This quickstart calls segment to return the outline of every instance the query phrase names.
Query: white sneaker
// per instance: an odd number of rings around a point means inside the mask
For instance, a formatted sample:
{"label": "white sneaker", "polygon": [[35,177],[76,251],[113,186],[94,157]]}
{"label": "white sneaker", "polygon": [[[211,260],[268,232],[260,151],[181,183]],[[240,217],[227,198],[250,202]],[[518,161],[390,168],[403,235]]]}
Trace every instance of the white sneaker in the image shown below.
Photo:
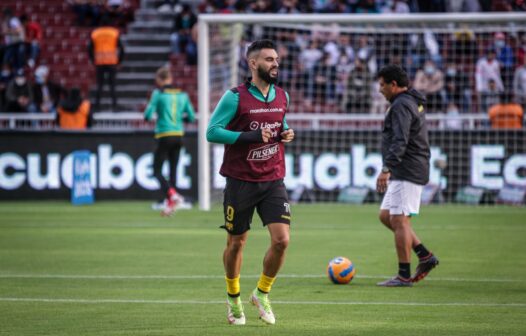
{"label": "white sneaker", "polygon": [[176,193],[171,196],[172,201],[173,201],[178,205],[184,202],[184,197],[180,194],[176,192]]}
{"label": "white sneaker", "polygon": [[249,301],[258,308],[260,319],[264,322],[271,325],[275,325],[275,317],[272,310],[269,299],[268,298],[268,294],[260,293],[257,288],[252,292]]}
{"label": "white sneaker", "polygon": [[235,298],[230,298],[232,297],[227,296],[227,319],[229,323],[229,324],[238,325],[245,325],[246,321],[245,316],[243,310],[243,305],[239,297]]}

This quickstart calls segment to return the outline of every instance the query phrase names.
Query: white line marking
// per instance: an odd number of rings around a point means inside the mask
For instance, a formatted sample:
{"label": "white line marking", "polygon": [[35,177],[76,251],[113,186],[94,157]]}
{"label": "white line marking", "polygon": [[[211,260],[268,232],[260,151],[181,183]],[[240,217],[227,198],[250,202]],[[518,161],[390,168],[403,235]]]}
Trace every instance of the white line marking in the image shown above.
{"label": "white line marking", "polygon": [[[73,303],[96,304],[114,303],[135,304],[221,304],[225,304],[224,300],[150,300],[128,299],[71,299],[49,298],[27,298],[5,297],[0,297],[0,302],[32,302],[55,303]],[[461,307],[465,306],[474,307],[509,307],[526,308],[526,303],[474,303],[452,302],[437,303],[415,302],[375,302],[353,301],[330,302],[328,301],[281,301],[272,301],[273,304],[294,305],[385,305],[408,306],[457,306]]]}
{"label": "white line marking", "polygon": [[[81,279],[104,280],[110,280],[114,279],[121,280],[137,280],[160,279],[176,280],[209,279],[224,279],[224,275],[84,275],[74,274],[70,275],[62,274],[0,274],[0,278],[9,278],[62,279]],[[502,279],[480,278],[473,279],[463,278],[440,278],[426,277],[426,281],[439,281],[462,282],[488,282],[501,283],[526,282],[525,280],[513,279]],[[300,278],[304,279],[313,278],[324,278],[328,276],[321,274],[278,274],[278,278]],[[357,275],[356,278],[369,279],[386,279],[392,277],[387,275]],[[242,273],[241,278],[258,279],[260,275],[243,275]]]}

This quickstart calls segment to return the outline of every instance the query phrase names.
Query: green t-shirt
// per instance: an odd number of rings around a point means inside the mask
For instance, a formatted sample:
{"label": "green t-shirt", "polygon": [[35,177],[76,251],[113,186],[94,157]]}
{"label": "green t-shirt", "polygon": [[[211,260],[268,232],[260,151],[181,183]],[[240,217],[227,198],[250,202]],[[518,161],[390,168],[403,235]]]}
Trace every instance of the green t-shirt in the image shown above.
{"label": "green t-shirt", "polygon": [[145,120],[150,120],[155,112],[157,119],[155,129],[155,137],[158,138],[168,136],[182,136],[184,133],[184,118],[189,122],[195,121],[195,112],[192,104],[188,96],[188,94],[172,87],[163,87],[161,90],[157,89],[153,91],[152,95],[144,114]]}

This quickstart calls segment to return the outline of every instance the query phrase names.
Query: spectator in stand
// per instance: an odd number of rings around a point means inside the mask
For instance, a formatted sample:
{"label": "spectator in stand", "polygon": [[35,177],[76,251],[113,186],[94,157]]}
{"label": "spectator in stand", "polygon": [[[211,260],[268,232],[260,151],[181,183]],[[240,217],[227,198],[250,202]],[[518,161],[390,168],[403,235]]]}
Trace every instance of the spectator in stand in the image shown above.
{"label": "spectator in stand", "polygon": [[491,106],[501,103],[501,99],[503,91],[499,90],[496,83],[492,78],[489,82],[488,91],[485,93],[484,98],[482,101],[482,107],[483,111],[487,111]]}
{"label": "spectator in stand", "polygon": [[315,12],[322,13],[344,13],[348,12],[348,7],[344,1],[334,0],[328,0],[323,2],[321,1],[317,4],[318,8]]}
{"label": "spectator in stand", "polygon": [[21,112],[23,113],[34,112],[34,108],[32,107],[33,97],[31,88],[24,73],[23,69],[19,69],[16,73],[14,78],[10,80],[7,86],[6,93],[6,99],[7,103],[6,110],[8,112]]}
{"label": "spectator in stand", "polygon": [[375,14],[380,12],[378,5],[375,0],[358,0],[357,4],[355,5],[355,9],[356,13],[363,14],[367,13],[370,14]]}
{"label": "spectator in stand", "polygon": [[497,59],[501,67],[501,73],[505,90],[511,89],[511,84],[513,75],[514,65],[514,55],[512,49],[506,41],[506,37],[504,33],[500,32],[496,32],[494,36],[494,47],[497,55]]}
{"label": "spectator in stand", "polygon": [[250,7],[249,11],[253,13],[274,13],[279,9],[278,5],[275,1],[269,0],[256,0],[252,2],[250,2],[249,7]]}
{"label": "spectator in stand", "polygon": [[298,0],[283,0],[282,5],[278,12],[280,14],[299,14],[301,13],[299,9],[298,8]]}
{"label": "spectator in stand", "polygon": [[499,61],[496,58],[496,53],[494,48],[489,48],[485,56],[480,58],[477,62],[475,76],[476,86],[476,90],[479,97],[479,111],[484,112],[488,110],[488,105],[494,98],[493,96],[504,91],[503,83],[501,77]]}
{"label": "spectator in stand", "polygon": [[332,64],[331,57],[330,53],[324,52],[321,61],[316,64],[313,69],[313,76],[314,80],[313,87],[313,92],[311,95],[314,99],[316,101],[322,104],[330,104],[334,103],[335,95],[336,71],[336,66]]}
{"label": "spectator in stand", "polygon": [[525,11],[526,9],[526,4],[524,0],[493,0],[491,3],[491,7],[492,11]]}
{"label": "spectator in stand", "polygon": [[353,64],[355,59],[355,52],[352,45],[351,41],[351,37],[349,34],[343,33],[338,36],[338,43],[340,50],[340,57],[343,53],[347,56],[348,60],[351,64]]}
{"label": "spectator in stand", "polygon": [[204,14],[210,14],[215,13],[219,10],[218,9],[216,5],[216,1],[212,0],[205,0],[200,3],[199,4],[197,8],[198,8],[198,12]]}
{"label": "spectator in stand", "polygon": [[526,64],[523,64],[516,69],[514,74],[513,89],[513,93],[515,97],[515,101],[522,105],[525,110],[526,108]]}
{"label": "spectator in stand", "polygon": [[342,111],[345,106],[344,100],[346,99],[346,84],[348,81],[350,74],[354,67],[354,62],[351,61],[346,53],[342,52],[336,66],[336,78],[337,76],[336,85],[336,100],[343,103],[340,104]]}
{"label": "spectator in stand", "polygon": [[366,58],[362,57],[362,55],[359,55],[355,61],[355,66],[349,75],[347,85],[347,93],[344,101],[344,105],[343,109],[348,113],[370,113],[371,92],[373,81],[375,80],[374,76],[370,71],[366,63]]}
{"label": "spectator in stand", "polygon": [[478,0],[447,0],[446,3],[446,11],[449,12],[480,12],[482,9],[480,4]]}
{"label": "spectator in stand", "polygon": [[78,130],[85,129],[92,126],[92,115],[90,109],[90,102],[82,97],[81,91],[79,88],[73,87],[68,93],[66,98],[60,102],[57,111],[57,123],[60,128],[74,130]]}
{"label": "spectator in stand", "polygon": [[7,105],[6,98],[6,91],[8,83],[10,82],[13,77],[13,74],[9,65],[8,64],[4,64],[0,73],[0,112],[7,112],[6,109]]}
{"label": "spectator in stand", "polygon": [[523,119],[524,111],[521,105],[516,103],[512,99],[512,95],[504,92],[501,96],[501,102],[493,105],[489,110],[488,113],[492,128],[497,129],[521,129],[523,126]]}
{"label": "spectator in stand", "polygon": [[49,76],[49,68],[41,64],[35,71],[35,83],[33,86],[33,94],[35,107],[37,112],[48,113],[56,113],[56,109],[59,102],[61,98],[62,92],[61,86],[53,82],[48,80]]}
{"label": "spectator in stand", "polygon": [[522,64],[526,64],[526,32],[523,32],[520,36],[517,47],[516,46],[517,54],[517,64],[521,65]]}
{"label": "spectator in stand", "polygon": [[77,18],[77,25],[82,26],[88,25],[87,21],[87,17],[91,18],[90,19],[89,25],[93,27],[98,25],[100,20],[104,3],[105,0],[67,0]]}
{"label": "spectator in stand", "polygon": [[457,109],[460,107],[462,112],[467,113],[471,112],[471,104],[472,92],[470,83],[467,74],[462,69],[462,65],[458,65],[451,60],[446,67],[446,71],[444,95],[445,103],[448,104],[454,104]]}
{"label": "spectator in stand", "polygon": [[184,51],[187,56],[187,64],[195,64],[197,56],[196,43],[192,36],[192,28],[197,22],[197,17],[193,12],[189,4],[184,4],[181,11],[175,15],[171,37],[170,36],[171,42],[172,53],[176,54],[180,54]]}
{"label": "spectator in stand", "polygon": [[524,0],[510,0],[512,9],[514,11],[526,11],[526,1]]}
{"label": "spectator in stand", "polygon": [[3,59],[3,64],[9,63],[15,70],[22,69],[25,64],[25,31],[23,26],[19,19],[14,15],[11,9],[5,8],[3,12],[3,16],[2,33],[4,37],[5,45],[5,51]]}
{"label": "spectator in stand", "polygon": [[422,13],[438,13],[445,12],[446,10],[446,0],[417,0],[418,11]]}
{"label": "spectator in stand", "polygon": [[108,17],[110,21],[115,23],[116,26],[121,27],[126,27],[127,23],[133,20],[134,14],[133,7],[128,0],[106,0],[106,2],[104,5],[104,11],[103,15]]}
{"label": "spectator in stand", "polygon": [[458,30],[455,31],[451,36],[451,58],[454,62],[459,63],[470,65],[474,63],[477,56],[477,41],[476,36],[473,30],[466,24],[461,24]]}
{"label": "spectator in stand", "polygon": [[25,29],[25,39],[26,49],[29,50],[29,57],[27,61],[28,66],[32,69],[34,68],[38,60],[40,54],[41,44],[43,36],[43,32],[41,27],[39,23],[34,21],[30,21],[27,15],[23,14],[20,18],[20,20],[23,25]]}
{"label": "spectator in stand", "polygon": [[461,129],[462,127],[462,122],[459,118],[460,113],[459,108],[455,103],[451,102],[448,102],[446,108],[446,113],[447,119],[443,125],[444,126],[449,129]]}
{"label": "spectator in stand", "polygon": [[374,41],[369,39],[367,35],[360,35],[358,38],[357,56],[367,61],[367,65],[371,74],[376,74],[377,70],[377,64],[374,47]]}
{"label": "spectator in stand", "polygon": [[166,13],[177,12],[177,10],[179,6],[179,0],[163,0],[158,4],[157,9],[160,13]]}
{"label": "spectator in stand", "polygon": [[388,1],[385,1],[381,11],[383,13],[406,14],[411,12],[410,8],[407,2],[407,0],[392,0]]}
{"label": "spectator in stand", "polygon": [[422,68],[425,60],[430,59],[438,66],[440,66],[442,61],[440,53],[440,45],[433,32],[429,29],[423,28],[423,34],[411,34],[409,38],[408,57],[410,60],[410,67],[409,72],[412,74],[418,69]]}
{"label": "spectator in stand", "polygon": [[444,88],[444,73],[438,68],[433,60],[427,60],[424,65],[423,69],[418,70],[415,77],[413,85],[414,89],[415,89],[426,95],[427,108],[429,112],[443,112],[444,110],[443,101],[441,93]]}
{"label": "spectator in stand", "polygon": [[92,32],[88,47],[89,58],[96,68],[97,89],[96,96],[95,109],[100,112],[101,104],[101,97],[104,84],[107,80],[110,90],[112,102],[112,110],[117,111],[117,97],[115,91],[115,81],[117,69],[124,56],[124,47],[120,39],[120,34],[119,30],[111,26],[107,19],[103,17],[103,25]]}
{"label": "spectator in stand", "polygon": [[319,47],[319,43],[317,39],[312,39],[309,43],[308,47],[300,52],[299,59],[299,64],[301,73],[300,78],[300,82],[302,85],[301,89],[305,95],[304,103],[309,106],[313,97],[309,94],[313,91],[312,87],[313,83],[313,71],[315,66],[320,60],[323,56],[323,53]]}

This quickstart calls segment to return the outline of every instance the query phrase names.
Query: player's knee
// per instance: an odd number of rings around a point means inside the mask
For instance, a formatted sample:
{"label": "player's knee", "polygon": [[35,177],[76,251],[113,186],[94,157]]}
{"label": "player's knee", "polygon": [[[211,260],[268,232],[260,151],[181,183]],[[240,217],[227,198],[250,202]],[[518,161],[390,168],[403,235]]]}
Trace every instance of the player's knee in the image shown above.
{"label": "player's knee", "polygon": [[279,237],[275,239],[273,239],[272,244],[273,249],[274,249],[279,252],[283,252],[287,249],[289,242],[289,237],[283,236],[284,237]]}
{"label": "player's knee", "polygon": [[389,213],[387,213],[383,211],[382,210],[379,214],[379,219],[381,222],[382,223],[387,226],[390,227],[390,217]]}
{"label": "player's knee", "polygon": [[404,215],[393,215],[395,216],[390,216],[389,221],[391,226],[393,230],[402,229],[404,229],[409,223],[406,219]]}
{"label": "player's knee", "polygon": [[228,247],[231,252],[232,252],[236,253],[242,251],[246,243],[246,240],[244,239],[233,239],[229,242]]}

